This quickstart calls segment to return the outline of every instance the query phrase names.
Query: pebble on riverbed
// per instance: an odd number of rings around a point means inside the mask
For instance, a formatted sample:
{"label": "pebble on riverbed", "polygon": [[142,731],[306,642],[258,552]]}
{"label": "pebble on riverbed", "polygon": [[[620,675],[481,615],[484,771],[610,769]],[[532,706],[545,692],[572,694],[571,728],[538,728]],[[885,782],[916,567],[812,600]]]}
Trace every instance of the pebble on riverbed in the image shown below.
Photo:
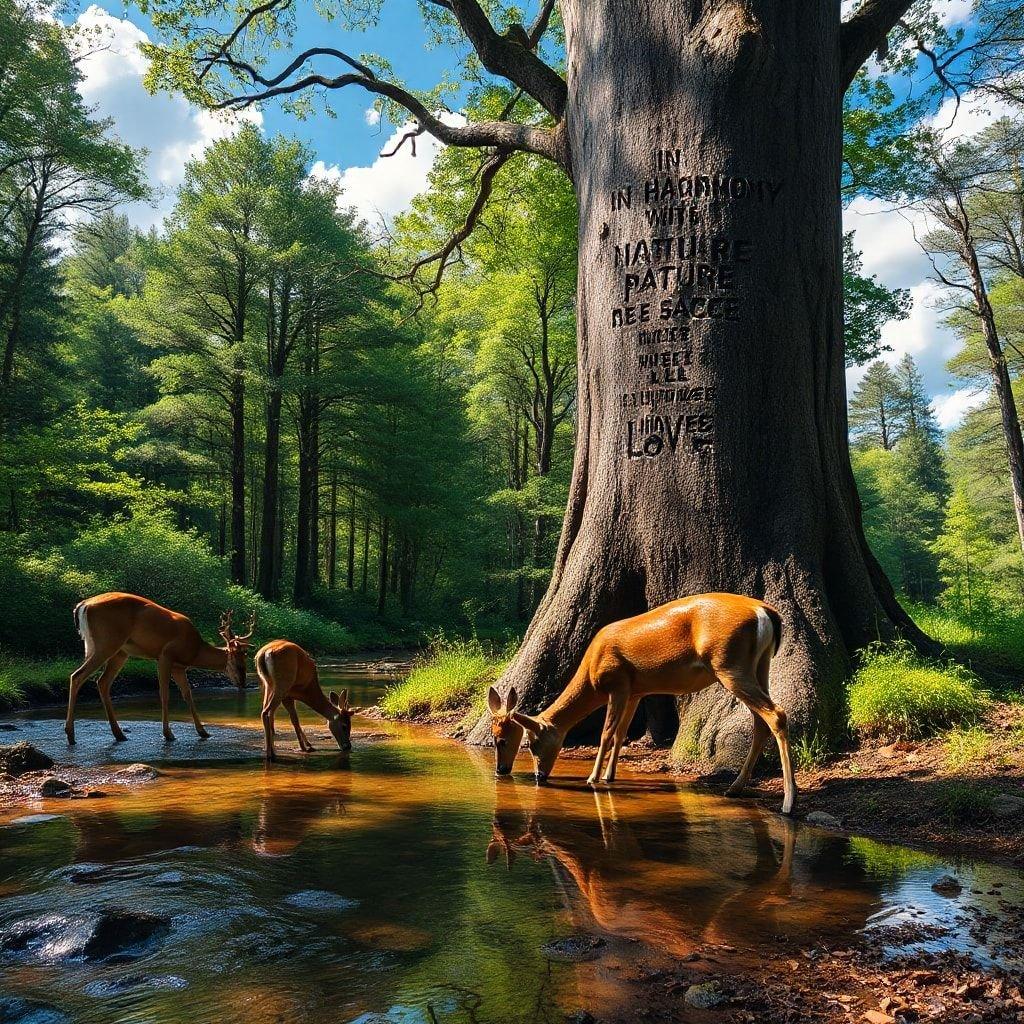
{"label": "pebble on riverbed", "polygon": [[962,886],[958,879],[951,875],[942,875],[936,882],[931,885],[932,890],[940,895],[950,897],[954,897],[958,895],[962,892]]}
{"label": "pebble on riverbed", "polygon": [[720,1005],[725,999],[718,982],[713,980],[707,982],[690,985],[684,995],[684,1000],[687,1005],[700,1009],[709,1009]]}

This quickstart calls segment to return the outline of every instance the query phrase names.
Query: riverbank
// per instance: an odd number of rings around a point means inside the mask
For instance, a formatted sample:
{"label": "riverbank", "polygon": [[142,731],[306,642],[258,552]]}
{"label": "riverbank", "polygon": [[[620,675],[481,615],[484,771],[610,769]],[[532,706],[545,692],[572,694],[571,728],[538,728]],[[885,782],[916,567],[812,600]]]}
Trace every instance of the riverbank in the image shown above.
{"label": "riverbank", "polygon": [[[973,858],[1006,859],[1024,866],[1024,706],[996,701],[976,727],[918,741],[864,741],[851,749],[795,770],[799,790],[796,815],[830,829]],[[668,750],[658,749],[643,739],[624,746],[619,765],[634,772],[663,775],[672,779],[723,791],[732,782],[734,772],[702,775],[697,767],[674,763]],[[776,812],[783,797],[778,768],[765,758],[745,796]],[[597,748],[575,747],[562,751],[564,759],[592,760]]]}

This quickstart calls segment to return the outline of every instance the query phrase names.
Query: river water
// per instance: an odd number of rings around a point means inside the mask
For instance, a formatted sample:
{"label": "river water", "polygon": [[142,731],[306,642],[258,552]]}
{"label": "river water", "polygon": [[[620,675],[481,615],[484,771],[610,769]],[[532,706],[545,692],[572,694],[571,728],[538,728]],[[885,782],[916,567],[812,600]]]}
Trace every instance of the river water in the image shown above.
{"label": "river water", "polygon": [[[50,801],[0,814],[0,932],[45,923],[35,941],[0,954],[0,993],[11,1007],[49,1007],[33,1022],[319,1022],[560,1021],[574,1009],[629,1006],[637,966],[646,956],[726,950],[719,956],[756,957],[763,945],[791,940],[840,944],[860,929],[879,930],[897,953],[910,933],[919,948],[968,950],[981,962],[1020,968],[1023,951],[1000,944],[998,926],[980,943],[969,922],[1024,898],[1021,874],[996,865],[951,864],[914,850],[826,833],[745,804],[655,778],[622,772],[613,792],[593,792],[582,784],[590,765],[565,760],[548,788],[535,788],[524,756],[513,779],[494,780],[492,754],[437,738],[425,729],[356,718],[351,757],[340,756],[315,716],[303,716],[318,752],[300,756],[284,713],[278,721],[280,764],[262,764],[258,692],[198,691],[199,710],[210,728],[243,737],[228,755],[200,762],[181,706],[172,712],[179,743],[165,747],[154,729],[148,760],[162,771],[156,781],[134,787],[106,787],[107,799]],[[105,910],[150,914],[168,925],[122,956],[89,957],[73,937]],[[123,698],[115,704],[126,725],[159,716],[152,698]],[[339,674],[357,704],[373,703],[381,691],[381,679]],[[955,899],[935,894],[931,884],[952,870],[965,886]],[[101,758],[114,746],[86,728],[77,747]],[[31,715],[41,736],[59,713],[49,708]],[[82,718],[103,718],[99,706],[81,704]]]}

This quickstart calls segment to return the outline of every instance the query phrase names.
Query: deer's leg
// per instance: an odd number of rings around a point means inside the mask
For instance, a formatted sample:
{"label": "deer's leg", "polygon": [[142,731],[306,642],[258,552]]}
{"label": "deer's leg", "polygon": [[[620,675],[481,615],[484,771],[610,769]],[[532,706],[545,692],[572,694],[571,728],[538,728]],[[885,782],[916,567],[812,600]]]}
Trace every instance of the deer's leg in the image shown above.
{"label": "deer's leg", "polygon": [[629,726],[635,714],[640,698],[631,698],[627,701],[624,711],[619,720],[615,731],[612,749],[607,769],[602,780],[608,784],[614,783],[615,779],[618,758],[626,737]]}
{"label": "deer's leg", "polygon": [[753,725],[751,744],[746,760],[732,785],[725,792],[725,796],[732,796],[739,795],[747,785],[754,767],[770,735],[770,730],[759,714],[751,710]]}
{"label": "deer's leg", "polygon": [[273,690],[265,691],[265,698],[261,718],[264,728],[266,743],[266,759],[271,762],[276,761],[276,752],[274,742],[274,730],[273,723],[276,710],[282,701]]}
{"label": "deer's leg", "polygon": [[192,690],[187,678],[187,669],[183,666],[175,666],[172,672],[172,676],[191,714],[198,736],[203,739],[209,738],[209,734],[200,719],[197,711]]}
{"label": "deer's leg", "polygon": [[294,699],[286,699],[282,702],[287,712],[299,743],[300,749],[304,752],[312,752],[314,748],[306,736],[301,726]]}
{"label": "deer's leg", "polygon": [[161,707],[162,730],[166,742],[172,742],[175,738],[170,728],[169,721],[169,689],[173,667],[173,657],[165,651],[160,654],[157,663],[158,684]]}
{"label": "deer's leg", "polygon": [[593,769],[586,783],[594,786],[600,777],[606,756],[613,743],[619,720],[624,713],[628,699],[628,689],[615,687],[610,694],[606,712],[606,716]]}
{"label": "deer's leg", "polygon": [[724,686],[746,705],[751,711],[762,719],[775,738],[779,750],[783,773],[784,793],[782,814],[792,814],[796,799],[796,788],[789,747],[787,717],[784,711],[776,706],[767,691],[756,677],[748,673],[724,670],[720,670],[715,673]]}
{"label": "deer's leg", "polygon": [[92,652],[87,652],[84,662],[70,675],[69,698],[65,727],[66,736],[69,744],[75,744],[74,714],[77,697],[81,688],[93,673],[107,660],[105,656]]}
{"label": "deer's leg", "polygon": [[98,692],[104,707],[114,739],[119,742],[127,739],[115,717],[111,697],[112,685],[117,675],[127,660],[128,656],[124,651],[117,651],[108,661],[97,683]]}

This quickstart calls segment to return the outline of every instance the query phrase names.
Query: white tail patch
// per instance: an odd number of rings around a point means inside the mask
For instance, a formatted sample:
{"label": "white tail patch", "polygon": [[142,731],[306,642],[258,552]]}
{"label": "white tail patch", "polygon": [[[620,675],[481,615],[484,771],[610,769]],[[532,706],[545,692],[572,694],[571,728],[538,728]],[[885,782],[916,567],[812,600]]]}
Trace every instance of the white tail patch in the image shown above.
{"label": "white tail patch", "polygon": [[86,657],[90,656],[94,649],[93,637],[89,628],[86,612],[87,608],[86,603],[82,602],[75,608],[75,616],[77,629],[84,643],[85,653]]}
{"label": "white tail patch", "polygon": [[773,648],[775,640],[774,625],[770,617],[763,607],[758,607],[756,611],[757,623],[757,658],[760,659],[766,649]]}

